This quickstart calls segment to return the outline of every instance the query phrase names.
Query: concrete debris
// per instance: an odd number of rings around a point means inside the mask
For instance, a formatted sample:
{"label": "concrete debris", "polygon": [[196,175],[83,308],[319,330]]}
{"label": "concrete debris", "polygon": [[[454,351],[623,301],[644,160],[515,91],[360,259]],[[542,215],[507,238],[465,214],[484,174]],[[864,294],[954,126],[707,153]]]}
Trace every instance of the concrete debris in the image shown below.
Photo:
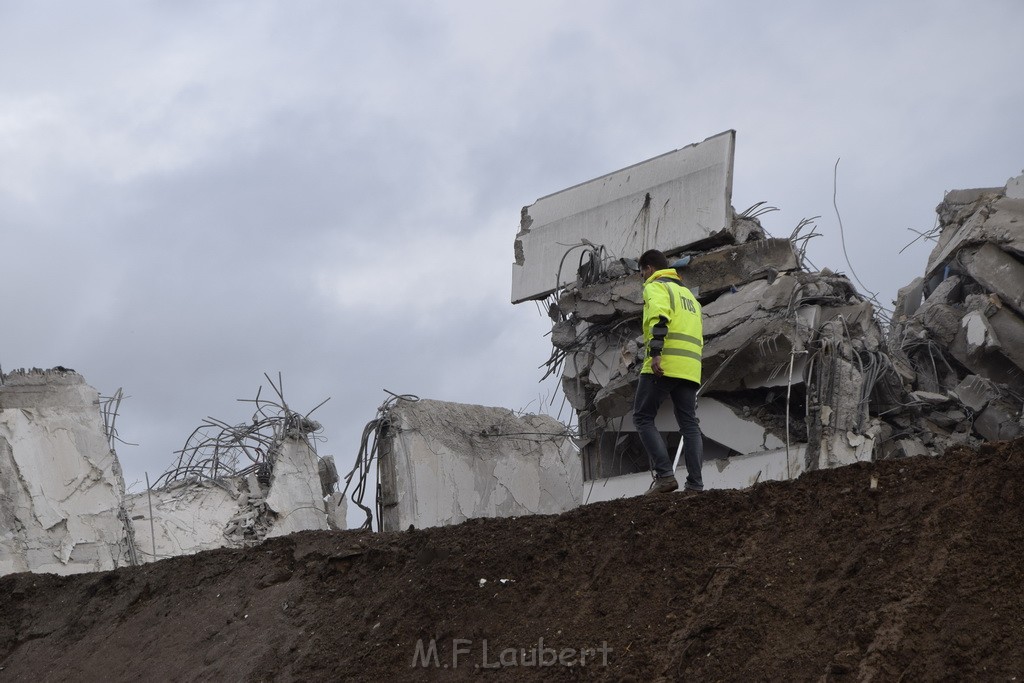
{"label": "concrete debris", "polygon": [[388,409],[379,441],[379,465],[381,529],[387,531],[455,524],[470,518],[557,513],[571,509],[581,504],[582,480],[578,457],[566,427],[552,418],[540,415],[518,415],[509,410],[431,400],[398,400]]}
{"label": "concrete debris", "polygon": [[[892,320],[884,320],[845,276],[826,269],[814,273],[804,268],[797,228],[792,239],[767,238],[755,215],[736,215],[731,207],[715,215],[733,216],[732,242],[689,241],[683,216],[662,216],[658,233],[647,232],[642,242],[630,241],[629,222],[577,197],[589,183],[554,195],[523,211],[535,220],[549,201],[558,203],[557,221],[577,227],[570,240],[526,225],[517,240],[517,256],[527,235],[532,250],[550,255],[548,263],[519,258],[514,269],[530,267],[528,296],[522,280],[514,280],[512,302],[556,292],[551,308],[553,350],[547,373],[562,372],[562,387],[578,418],[580,448],[588,494],[633,495],[646,488],[648,461],[631,424],[632,399],[643,352],[640,336],[641,286],[638,279],[612,269],[652,247],[690,260],[677,271],[702,304],[704,316],[703,384],[697,410],[705,440],[705,482],[728,487],[876,458],[935,454],[950,446],[1020,434],[1024,370],[1024,179],[1022,175],[1002,187],[948,192],[938,208],[937,242],[924,273],[900,290]],[[587,245],[589,261],[574,274],[556,263],[576,241]],[[680,439],[668,404],[656,421],[673,449]],[[627,170],[633,179],[657,177],[645,162]],[[630,183],[634,205],[654,190]],[[625,172],[618,172],[594,182],[604,186]]]}
{"label": "concrete debris", "polygon": [[[1024,202],[1016,194],[1024,176],[1010,180],[1005,187],[952,191],[938,206],[937,246],[932,251],[919,295],[924,298],[918,309],[911,302],[897,307],[888,335],[888,355],[904,360],[911,371],[902,381],[910,397],[945,395],[950,402],[928,401],[913,408],[926,413],[921,420],[903,427],[939,451],[952,444],[1013,438],[1021,432],[1021,408],[1024,403],[1024,228]],[[959,404],[958,408],[947,410],[949,403]]]}
{"label": "concrete debris", "polygon": [[666,244],[679,248],[698,248],[711,244],[744,243],[760,226],[750,221],[733,221],[731,199],[735,131],[730,130],[693,145],[660,156],[542,198],[522,210],[520,230],[515,239],[515,260],[512,271],[512,303],[542,298],[577,279],[578,271],[573,267],[578,255],[557,245],[602,245],[609,260],[616,262],[621,258],[634,258],[648,248]]}
{"label": "concrete debris", "polygon": [[0,574],[29,571],[69,574],[113,569],[131,562],[122,506],[125,488],[120,466],[104,432],[97,392],[72,370],[57,368],[50,370],[18,370],[0,377]]}
{"label": "concrete debris", "polygon": [[[346,498],[335,491],[338,478],[332,459],[318,459],[308,436],[321,427],[307,417],[286,411],[277,416],[260,400],[252,425],[272,426],[270,434],[248,435],[265,447],[249,467],[239,468],[226,448],[222,453],[226,459],[211,468],[210,461],[180,460],[171,470],[184,475],[161,477],[162,484],[144,492],[127,495],[111,437],[112,423],[97,392],[72,370],[57,368],[50,370],[14,371],[0,379],[0,575],[25,571],[65,574],[103,570],[217,548],[253,545],[268,537],[310,529],[345,528]],[[225,426],[230,442],[245,430]],[[185,455],[202,455],[202,449],[185,449]],[[245,451],[244,439],[233,444]]]}

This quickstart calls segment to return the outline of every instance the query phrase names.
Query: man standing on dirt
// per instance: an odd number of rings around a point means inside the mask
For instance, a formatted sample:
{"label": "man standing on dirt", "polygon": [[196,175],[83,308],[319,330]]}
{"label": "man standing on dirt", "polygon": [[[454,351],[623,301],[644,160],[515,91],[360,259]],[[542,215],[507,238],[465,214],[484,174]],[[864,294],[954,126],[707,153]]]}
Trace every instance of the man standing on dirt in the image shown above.
{"label": "man standing on dirt", "polygon": [[702,439],[696,412],[696,396],[700,385],[702,348],[703,344],[701,307],[689,289],[684,286],[676,270],[671,268],[665,255],[656,249],[643,252],[639,260],[640,273],[643,280],[643,332],[646,354],[635,396],[633,421],[648,456],[655,478],[647,494],[669,493],[679,487],[665,442],[655,425],[655,418],[665,398],[671,397],[675,415],[683,441],[683,452],[687,473],[685,491],[703,491],[702,472]]}

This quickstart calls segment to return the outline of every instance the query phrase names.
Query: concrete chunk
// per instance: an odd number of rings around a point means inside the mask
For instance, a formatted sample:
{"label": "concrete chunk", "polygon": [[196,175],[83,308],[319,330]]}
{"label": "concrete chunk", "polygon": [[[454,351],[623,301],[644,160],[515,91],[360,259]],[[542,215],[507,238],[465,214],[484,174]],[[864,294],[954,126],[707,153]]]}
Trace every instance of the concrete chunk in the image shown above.
{"label": "concrete chunk", "polygon": [[1020,408],[1004,401],[998,400],[990,403],[977,417],[974,424],[975,431],[989,441],[1009,440],[1014,439],[1024,434],[1024,428],[1020,423]]}
{"label": "concrete chunk", "polygon": [[743,285],[734,292],[725,293],[702,308],[703,318],[703,331],[706,338],[715,336],[754,316],[763,317],[766,311],[785,306],[790,302],[794,290],[798,284],[796,278],[789,276],[780,276],[771,283],[765,280],[758,280]]}
{"label": "concrete chunk", "polygon": [[567,250],[585,240],[594,245],[601,245],[612,258],[636,257],[647,249],[656,248],[669,252],[717,240],[734,242],[731,200],[735,131],[730,130],[693,145],[668,153],[545,197],[523,209],[521,227],[515,242],[515,262],[512,267],[512,303],[543,298],[557,289],[575,281],[575,268],[560,266]]}
{"label": "concrete chunk", "polygon": [[977,375],[967,375],[956,388],[953,393],[960,403],[969,408],[976,413],[982,410],[989,402],[999,396],[999,392],[992,386],[991,382]]}
{"label": "concrete chunk", "polygon": [[795,270],[800,266],[792,243],[786,238],[770,238],[721,248],[694,256],[689,266],[681,272],[684,283],[700,284],[701,299],[757,279],[773,279],[777,273]]}
{"label": "concrete chunk", "polygon": [[642,283],[636,278],[623,278],[581,288],[569,288],[559,298],[559,306],[566,315],[574,313],[584,320],[597,323],[610,321],[623,316],[639,316],[643,308]]}
{"label": "concrete chunk", "polygon": [[927,274],[930,277],[940,272],[960,249],[972,244],[991,243],[999,245],[1007,251],[1024,255],[1024,199],[1003,197],[992,202],[988,210],[975,212],[961,226],[951,225],[944,229],[937,244],[929,258]]}
{"label": "concrete chunk", "polygon": [[738,453],[746,455],[785,447],[785,442],[770,433],[761,425],[755,421],[741,417],[729,405],[708,397],[699,397],[697,410],[701,425],[702,434]]}
{"label": "concrete chunk", "polygon": [[987,243],[976,248],[964,249],[960,254],[959,260],[964,266],[968,274],[989,291],[995,293],[1020,314],[1024,314],[1024,265],[1012,256],[993,244]]}

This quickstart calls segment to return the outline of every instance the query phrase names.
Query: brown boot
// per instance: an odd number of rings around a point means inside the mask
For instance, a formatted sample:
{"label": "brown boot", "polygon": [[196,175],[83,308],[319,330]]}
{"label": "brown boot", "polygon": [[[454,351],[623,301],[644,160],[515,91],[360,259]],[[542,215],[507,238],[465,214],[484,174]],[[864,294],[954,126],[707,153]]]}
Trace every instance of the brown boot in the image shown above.
{"label": "brown boot", "polygon": [[673,492],[679,488],[678,482],[674,475],[667,475],[667,476],[655,478],[645,495],[650,495]]}

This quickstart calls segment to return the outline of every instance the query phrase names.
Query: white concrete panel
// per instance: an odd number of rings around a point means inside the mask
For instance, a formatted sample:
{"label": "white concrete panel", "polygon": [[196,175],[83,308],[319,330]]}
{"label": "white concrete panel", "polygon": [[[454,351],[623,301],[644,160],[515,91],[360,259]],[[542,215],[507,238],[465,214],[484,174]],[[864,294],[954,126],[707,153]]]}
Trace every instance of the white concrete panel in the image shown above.
{"label": "white concrete panel", "polygon": [[426,400],[399,403],[391,410],[391,438],[385,449],[388,454],[381,460],[382,480],[394,481],[394,500],[386,503],[384,530],[430,527],[454,524],[476,517],[500,517],[564,512],[577,506],[581,500],[582,472],[578,455],[565,434],[565,427],[550,417],[534,415],[518,416],[506,409]]}
{"label": "white concrete panel", "polygon": [[[785,449],[747,456],[736,456],[723,460],[711,460],[704,463],[702,473],[705,489],[742,489],[764,481],[793,479],[804,472],[805,444],[790,447],[788,457]],[[584,501],[590,503],[640,495],[647,490],[651,482],[651,474],[645,472],[589,481],[584,483]],[[685,467],[681,462],[676,474],[680,482],[686,479]]]}
{"label": "white concrete panel", "polygon": [[697,243],[723,231],[732,230],[731,200],[735,131],[730,130],[703,141],[620,170],[540,199],[523,210],[522,225],[516,240],[516,260],[512,269],[512,303],[545,297],[559,287],[575,280],[578,256],[566,258],[559,274],[559,268],[567,249],[586,240],[595,245],[603,245],[611,258],[636,257],[646,249],[655,248],[667,251]]}

